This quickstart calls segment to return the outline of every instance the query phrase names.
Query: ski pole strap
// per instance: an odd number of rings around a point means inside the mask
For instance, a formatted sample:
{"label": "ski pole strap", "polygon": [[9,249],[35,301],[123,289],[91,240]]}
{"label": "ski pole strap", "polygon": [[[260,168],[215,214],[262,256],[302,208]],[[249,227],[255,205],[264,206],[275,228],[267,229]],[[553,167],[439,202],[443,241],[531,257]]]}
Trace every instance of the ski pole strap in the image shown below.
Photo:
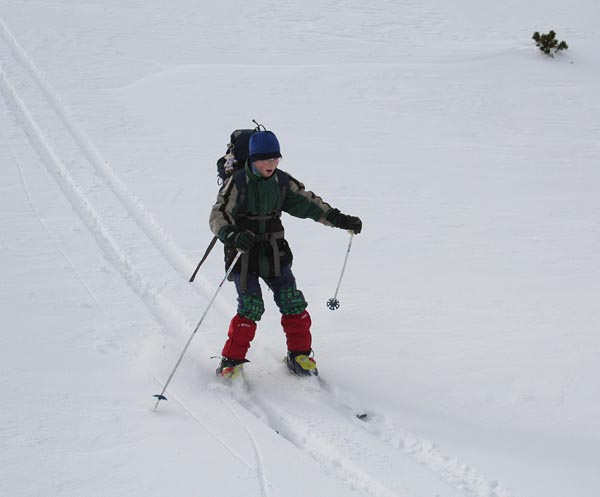
{"label": "ski pole strap", "polygon": [[215,235],[209,244],[202,258],[198,264],[191,277],[189,281],[189,282],[193,282],[201,266],[207,258],[210,253],[214,247],[218,239],[219,238]]}
{"label": "ski pole strap", "polygon": [[[279,248],[277,242],[277,240],[284,238],[284,231],[281,232],[269,233],[261,235],[257,235],[257,242],[269,242],[272,248],[273,256],[273,262],[274,276],[277,277],[281,275],[281,266]],[[249,251],[247,251],[242,253],[241,260],[240,283],[240,288],[243,292],[247,290],[247,280],[249,264]]]}

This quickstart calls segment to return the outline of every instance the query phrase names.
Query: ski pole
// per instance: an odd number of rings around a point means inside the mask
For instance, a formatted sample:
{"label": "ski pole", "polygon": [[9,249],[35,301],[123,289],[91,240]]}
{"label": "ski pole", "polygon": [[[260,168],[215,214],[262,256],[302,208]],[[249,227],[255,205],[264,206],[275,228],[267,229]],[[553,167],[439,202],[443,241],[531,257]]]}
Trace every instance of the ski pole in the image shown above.
{"label": "ski pole", "polygon": [[162,390],[160,394],[153,395],[153,397],[157,397],[157,401],[153,409],[156,410],[160,401],[163,400],[167,400],[164,394],[183,358],[194,336],[200,327],[208,312],[211,307],[224,283],[229,276],[241,255],[243,254],[239,250],[233,261],[227,270],[224,276],[195,328],[191,334],[180,355]]}
{"label": "ski pole", "polygon": [[338,298],[337,300],[337,296],[341,283],[342,279],[346,266],[349,254],[351,249],[354,232],[351,232],[348,246],[343,265],[336,290],[333,298],[330,298],[327,302],[327,307],[332,310],[338,309],[340,305]]}

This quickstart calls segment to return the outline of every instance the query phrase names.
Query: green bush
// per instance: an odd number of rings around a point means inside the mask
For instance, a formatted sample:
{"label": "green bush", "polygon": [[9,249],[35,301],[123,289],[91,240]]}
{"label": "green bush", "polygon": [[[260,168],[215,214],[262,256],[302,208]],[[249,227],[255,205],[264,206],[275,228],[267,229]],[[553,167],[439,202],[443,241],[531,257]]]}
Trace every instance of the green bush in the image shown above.
{"label": "green bush", "polygon": [[553,56],[552,50],[555,54],[561,50],[568,49],[568,44],[564,41],[559,42],[556,38],[556,33],[552,29],[549,33],[540,35],[540,33],[536,31],[533,35],[533,39],[542,52],[548,55]]}

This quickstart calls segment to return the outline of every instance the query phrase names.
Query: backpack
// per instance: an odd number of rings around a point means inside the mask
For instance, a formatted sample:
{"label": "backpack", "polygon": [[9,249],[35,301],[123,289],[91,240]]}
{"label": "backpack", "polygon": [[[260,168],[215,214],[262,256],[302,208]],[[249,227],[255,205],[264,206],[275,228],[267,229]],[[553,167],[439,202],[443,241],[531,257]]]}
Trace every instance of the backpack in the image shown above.
{"label": "backpack", "polygon": [[217,166],[218,184],[222,184],[234,173],[238,170],[244,167],[249,155],[249,144],[250,138],[254,132],[261,130],[267,131],[265,127],[253,120],[256,127],[252,129],[238,129],[232,132],[230,138],[225,155],[218,159],[216,164]]}
{"label": "backpack", "polygon": [[222,184],[236,171],[244,167],[249,155],[249,143],[251,135],[255,132],[255,129],[239,129],[232,132],[230,138],[225,155],[218,159],[216,165],[217,165],[218,183]]}

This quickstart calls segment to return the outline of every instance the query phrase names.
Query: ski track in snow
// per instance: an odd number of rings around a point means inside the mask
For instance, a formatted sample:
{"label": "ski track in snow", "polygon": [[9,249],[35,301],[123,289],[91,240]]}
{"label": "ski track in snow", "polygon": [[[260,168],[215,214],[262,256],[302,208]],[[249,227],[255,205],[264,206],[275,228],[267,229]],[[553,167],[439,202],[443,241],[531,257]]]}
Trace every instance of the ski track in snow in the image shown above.
{"label": "ski track in snow", "polygon": [[260,483],[261,492],[264,497],[269,497],[269,483],[267,478],[262,454],[258,442],[247,425],[236,411],[234,406],[229,403],[226,398],[217,394],[217,397],[225,407],[228,411],[229,410],[238,421],[246,433],[252,446],[256,463],[257,463],[256,468],[257,477]]}
{"label": "ski track in snow", "polygon": [[[117,240],[119,236],[114,227],[122,224],[127,217],[133,218],[143,233],[136,233],[133,227],[127,227],[130,237],[135,233],[140,241],[152,230],[143,221],[150,217],[131,215],[134,208],[125,200],[131,198],[116,177],[96,152],[89,154],[85,150],[96,150],[82,133],[67,117],[67,113],[45,83],[38,71],[0,19],[0,29],[15,58],[30,75],[34,85],[24,79],[19,80],[19,92],[33,91],[39,102],[46,105],[44,119],[53,114],[55,130],[62,130],[63,134],[68,134],[67,141],[72,148],[75,144],[83,154],[78,161],[63,161],[60,154],[50,142],[47,131],[43,131],[33,113],[20,95],[4,68],[0,66],[0,86],[9,106],[21,117],[21,122],[32,145],[48,167],[49,171],[105,253],[135,293],[139,295],[154,316],[170,328],[182,325],[172,321],[171,316],[176,315],[177,306],[171,303],[166,310],[161,307],[161,302],[153,298],[151,289],[161,285],[154,285],[146,282],[137,269],[130,247],[123,248]],[[108,196],[117,196],[115,222],[112,226],[102,208],[106,206],[104,196],[99,208],[95,207],[94,200],[84,192],[94,192],[99,188],[98,178],[87,174],[90,168],[72,174],[76,164],[84,164],[87,157],[87,164],[92,166],[105,182]],[[154,258],[168,260],[174,270],[185,271],[184,265],[172,262],[179,260],[177,251],[167,258],[164,254],[173,243],[168,240],[158,244],[155,236],[147,236],[152,249],[157,249],[163,257]],[[237,459],[250,469],[254,468],[246,461],[203,421],[201,417],[187,408],[179,401],[183,408]],[[256,468],[262,496],[269,497],[259,448],[252,434],[242,422],[254,449],[257,463]],[[111,323],[110,318],[64,252],[57,246],[96,304]],[[21,176],[32,208],[56,246],[55,239],[36,211],[21,171]],[[238,414],[223,402],[238,420]],[[145,212],[138,201],[135,207]],[[117,184],[121,194],[115,193]],[[60,122],[56,124],[56,116]],[[36,87],[42,92],[37,92]]]}
{"label": "ski track in snow", "polygon": [[[206,297],[198,288],[181,285],[181,277],[187,279],[192,266],[170,237],[118,178],[86,135],[76,124],[65,107],[4,23],[0,18],[0,35],[4,40],[0,70],[0,89],[9,107],[17,117],[31,144],[100,247],[133,291],[141,298],[156,321],[170,330],[189,329],[191,324],[183,316],[179,302],[197,299],[198,293]],[[247,393],[233,392],[231,396],[218,391],[213,392],[216,397],[245,430],[254,452],[255,465],[250,464],[205,423],[200,415],[187,408],[184,401],[170,392],[184,410],[207,430],[245,466],[255,471],[262,496],[269,497],[269,485],[259,444],[237,411],[236,406],[246,409],[327,468],[343,483],[367,495],[391,497],[402,495],[371,475],[372,470],[349,457],[348,450],[336,437],[336,418],[329,425],[323,420],[315,427],[315,420],[302,417],[250,388]],[[444,454],[432,443],[399,429],[385,416],[370,411],[367,422],[352,419],[359,411],[352,408],[345,393],[323,384],[323,387],[312,392],[320,401],[329,405],[352,438],[359,438],[366,434],[430,471],[433,475],[469,497],[508,497],[512,495],[496,481],[490,481],[474,468]],[[35,210],[34,203],[21,172],[24,186],[34,213],[77,276],[81,275],[60,248],[49,230]],[[112,321],[83,280],[84,285],[104,315]]]}

